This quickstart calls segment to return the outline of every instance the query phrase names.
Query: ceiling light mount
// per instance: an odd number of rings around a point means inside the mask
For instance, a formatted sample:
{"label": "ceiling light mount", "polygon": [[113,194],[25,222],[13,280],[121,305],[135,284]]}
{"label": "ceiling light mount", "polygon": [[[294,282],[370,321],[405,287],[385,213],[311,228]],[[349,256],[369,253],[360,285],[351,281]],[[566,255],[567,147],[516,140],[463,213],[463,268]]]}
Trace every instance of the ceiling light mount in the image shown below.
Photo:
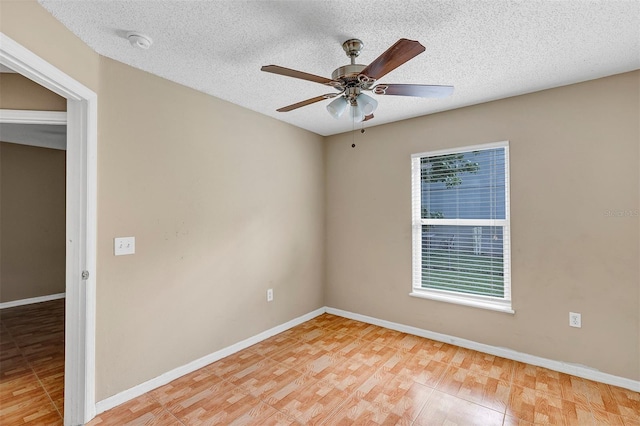
{"label": "ceiling light mount", "polygon": [[145,50],[149,49],[149,47],[153,44],[153,40],[148,36],[144,34],[137,32],[132,31],[127,33],[127,38],[132,46]]}
{"label": "ceiling light mount", "polygon": [[351,58],[353,64],[356,57],[358,57],[360,53],[364,46],[363,42],[358,39],[350,39],[341,44],[347,56]]}

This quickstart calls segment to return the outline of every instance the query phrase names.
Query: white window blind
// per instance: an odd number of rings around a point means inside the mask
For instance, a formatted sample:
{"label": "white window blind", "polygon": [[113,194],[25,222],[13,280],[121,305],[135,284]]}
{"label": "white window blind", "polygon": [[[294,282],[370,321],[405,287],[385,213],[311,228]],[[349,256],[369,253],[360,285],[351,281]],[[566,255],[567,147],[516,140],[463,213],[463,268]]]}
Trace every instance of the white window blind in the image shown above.
{"label": "white window blind", "polygon": [[416,154],[412,155],[413,227],[413,290],[416,295],[507,311],[511,309],[509,198],[509,162],[508,141],[451,150]]}

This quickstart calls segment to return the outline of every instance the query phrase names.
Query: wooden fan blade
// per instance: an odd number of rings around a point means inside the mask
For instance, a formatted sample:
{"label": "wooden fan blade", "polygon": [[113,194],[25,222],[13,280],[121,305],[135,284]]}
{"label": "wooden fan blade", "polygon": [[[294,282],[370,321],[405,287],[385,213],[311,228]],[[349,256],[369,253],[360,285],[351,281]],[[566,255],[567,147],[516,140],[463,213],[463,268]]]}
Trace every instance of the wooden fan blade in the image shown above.
{"label": "wooden fan blade", "polygon": [[376,80],[390,72],[401,65],[405,63],[419,54],[425,51],[425,47],[416,41],[406,39],[402,38],[366,67],[361,73],[371,78]]}
{"label": "wooden fan blade", "polygon": [[277,109],[278,112],[288,112],[298,108],[303,107],[326,99],[333,98],[339,94],[332,93],[331,94],[327,94],[308,99],[294,104]]}
{"label": "wooden fan blade", "polygon": [[374,118],[374,114],[369,114],[371,115],[366,115],[363,120],[363,122],[366,121],[370,120]]}
{"label": "wooden fan blade", "polygon": [[332,84],[333,80],[323,77],[299,71],[275,65],[261,66],[261,71],[272,73],[289,77],[291,77],[323,84],[330,85]]}
{"label": "wooden fan blade", "polygon": [[383,95],[391,95],[408,96],[430,98],[443,98],[452,94],[454,90],[454,86],[428,85],[406,84],[379,84],[372,89],[374,94]]}

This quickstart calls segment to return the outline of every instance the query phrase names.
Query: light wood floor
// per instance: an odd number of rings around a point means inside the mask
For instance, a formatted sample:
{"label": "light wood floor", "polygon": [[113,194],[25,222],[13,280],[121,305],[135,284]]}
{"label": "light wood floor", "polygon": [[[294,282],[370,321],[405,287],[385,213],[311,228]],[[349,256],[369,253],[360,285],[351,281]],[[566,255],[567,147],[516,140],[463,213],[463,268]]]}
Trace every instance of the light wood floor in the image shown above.
{"label": "light wood floor", "polygon": [[0,310],[0,425],[62,425],[64,388],[64,299]]}
{"label": "light wood floor", "polygon": [[[531,424],[574,425],[640,425],[640,394],[623,389],[441,343],[335,316],[324,314],[312,320],[176,380],[96,417],[89,425],[222,425],[239,424],[264,425],[383,425],[527,425]],[[60,375],[59,350],[49,357],[53,368],[44,368],[33,355],[52,341],[36,334],[30,321],[19,319],[18,309],[31,314],[43,328],[52,327],[50,319],[36,312],[36,308],[14,308],[0,313],[2,324],[2,363],[11,360],[7,368],[2,367],[0,424],[20,424],[29,420],[36,424],[61,424],[62,398],[60,387],[47,387],[47,375],[39,376],[39,371],[57,371]],[[22,350],[19,342],[30,332],[38,343],[27,344]],[[40,378],[41,387],[27,383],[25,370],[30,369],[31,377]],[[44,311],[60,313],[53,302]],[[38,404],[47,399],[50,408]],[[51,334],[60,333],[56,327]]]}

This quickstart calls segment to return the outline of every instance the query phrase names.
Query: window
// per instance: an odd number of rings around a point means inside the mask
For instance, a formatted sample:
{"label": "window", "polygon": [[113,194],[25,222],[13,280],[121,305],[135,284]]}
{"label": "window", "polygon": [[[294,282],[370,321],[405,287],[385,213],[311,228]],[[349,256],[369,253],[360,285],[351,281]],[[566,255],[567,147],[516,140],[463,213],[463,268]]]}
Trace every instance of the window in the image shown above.
{"label": "window", "polygon": [[413,296],[433,299],[513,313],[511,306],[510,261],[509,176],[509,160],[508,141],[450,150],[412,154],[413,275]]}

